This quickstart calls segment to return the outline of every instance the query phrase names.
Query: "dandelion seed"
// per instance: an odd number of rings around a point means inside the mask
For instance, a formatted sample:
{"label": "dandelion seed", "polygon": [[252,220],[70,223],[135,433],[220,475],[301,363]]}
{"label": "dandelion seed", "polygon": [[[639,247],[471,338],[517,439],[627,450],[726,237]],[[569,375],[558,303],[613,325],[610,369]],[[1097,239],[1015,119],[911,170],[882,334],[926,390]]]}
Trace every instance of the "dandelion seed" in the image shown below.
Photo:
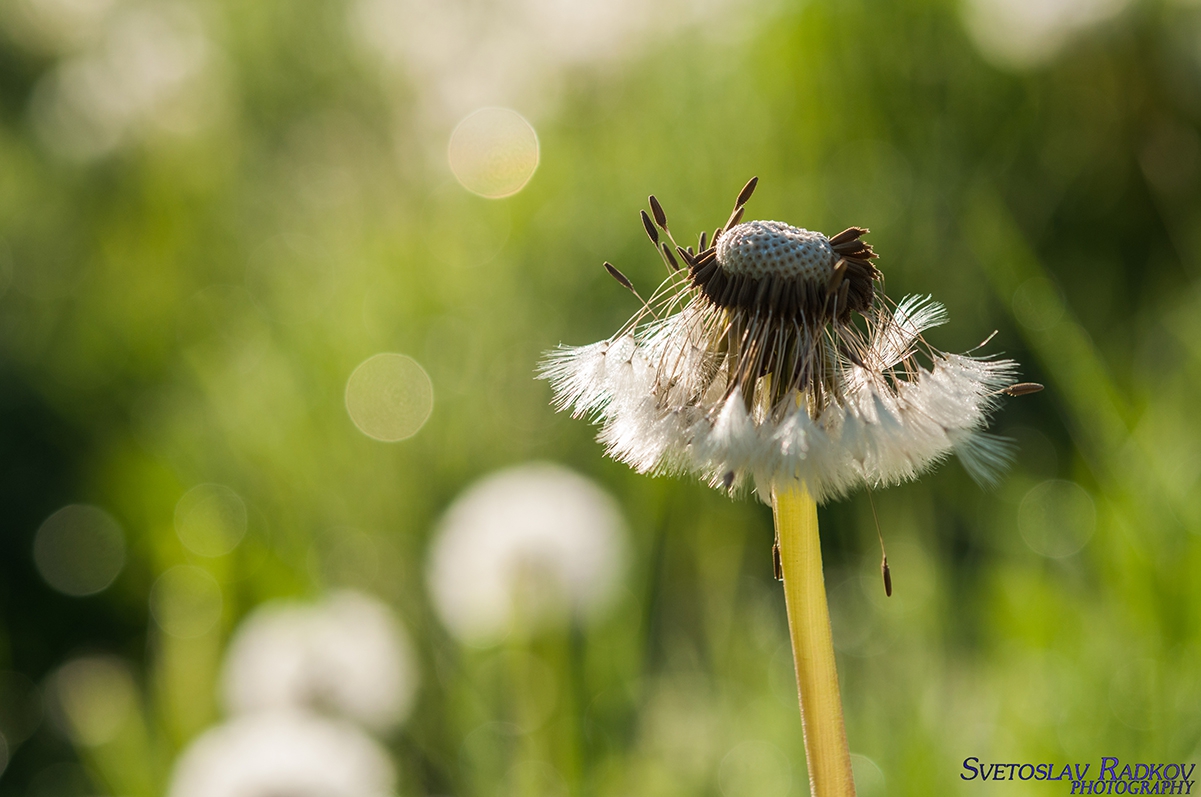
{"label": "dandelion seed", "polygon": [[665,213],[660,203],[654,195],[650,195],[647,200],[651,206],[655,220],[658,226],[667,232],[667,221]]}
{"label": "dandelion seed", "polygon": [[1027,382],[1010,385],[1000,391],[1007,395],[1016,397],[1041,392],[1045,387],[1039,383]]}
{"label": "dandelion seed", "polygon": [[650,217],[645,211],[641,211],[640,213],[643,224],[648,236],[655,245],[658,245],[659,241],[658,233]]}
{"label": "dandelion seed", "polygon": [[758,180],[758,176],[751,178],[745,185],[739,194],[735,204],[737,208],[740,208],[748,202],[757,186]]}
{"label": "dandelion seed", "polygon": [[679,264],[668,245],[665,242],[661,244],[661,250],[665,258],[669,265],[671,271],[675,272],[680,270]]}
{"label": "dandelion seed", "polygon": [[624,287],[630,290],[633,290],[633,286],[630,280],[619,270],[607,261],[602,264],[609,274]]}

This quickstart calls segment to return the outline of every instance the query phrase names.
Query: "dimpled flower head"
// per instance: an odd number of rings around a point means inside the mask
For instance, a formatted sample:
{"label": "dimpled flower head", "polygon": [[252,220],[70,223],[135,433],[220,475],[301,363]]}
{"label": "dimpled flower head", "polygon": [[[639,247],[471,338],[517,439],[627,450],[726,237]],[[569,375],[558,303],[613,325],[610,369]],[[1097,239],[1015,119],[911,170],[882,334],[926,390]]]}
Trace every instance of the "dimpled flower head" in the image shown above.
{"label": "dimpled flower head", "polygon": [[[671,274],[631,320],[611,339],[581,347],[562,347],[547,356],[540,373],[553,384],[556,407],[596,419],[608,454],[644,473],[689,472],[726,489],[751,481],[766,501],[772,487],[801,482],[818,501],[839,496],[860,485],[888,485],[907,481],[954,452],[977,481],[988,482],[1007,458],[1006,442],[983,432],[1001,394],[1023,392],[1024,385],[1015,385],[1015,362],[944,353],[927,344],[921,333],[946,321],[945,309],[929,297],[909,297],[896,304],[883,295],[881,274],[863,228],[853,227],[831,237],[776,221],[740,221],[756,180],[752,179],[739,195],[732,216],[708,241],[702,232],[696,251],[676,245],[658,200],[649,198],[654,219],[643,210],[642,221]],[[631,291],[634,286],[607,262],[609,273]]]}

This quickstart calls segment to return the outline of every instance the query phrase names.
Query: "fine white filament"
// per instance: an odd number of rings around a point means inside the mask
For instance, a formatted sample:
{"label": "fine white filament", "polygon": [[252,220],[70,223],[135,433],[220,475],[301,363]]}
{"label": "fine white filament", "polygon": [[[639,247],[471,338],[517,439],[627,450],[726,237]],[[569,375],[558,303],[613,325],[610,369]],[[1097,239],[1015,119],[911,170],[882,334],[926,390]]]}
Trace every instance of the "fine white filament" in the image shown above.
{"label": "fine white filament", "polygon": [[730,327],[731,311],[716,306],[684,285],[672,292],[681,311],[643,324],[641,313],[614,338],[585,346],[559,348],[549,354],[539,374],[551,382],[557,408],[595,419],[608,454],[644,473],[693,473],[715,486],[751,483],[766,501],[772,487],[801,481],[818,501],[840,496],[860,486],[886,486],[910,480],[954,452],[977,482],[990,483],[1009,457],[1008,442],[983,431],[1003,389],[1015,382],[1014,361],[943,353],[924,343],[921,332],[946,322],[946,310],[929,297],[908,297],[890,311],[879,300],[862,316],[863,328],[833,323],[822,332],[821,365],[825,372],[819,396],[810,385],[791,387],[782,400],[764,404],[757,394],[771,392],[762,375],[754,385],[752,400],[744,395],[744,382],[731,373],[733,357],[715,357],[715,343]]}

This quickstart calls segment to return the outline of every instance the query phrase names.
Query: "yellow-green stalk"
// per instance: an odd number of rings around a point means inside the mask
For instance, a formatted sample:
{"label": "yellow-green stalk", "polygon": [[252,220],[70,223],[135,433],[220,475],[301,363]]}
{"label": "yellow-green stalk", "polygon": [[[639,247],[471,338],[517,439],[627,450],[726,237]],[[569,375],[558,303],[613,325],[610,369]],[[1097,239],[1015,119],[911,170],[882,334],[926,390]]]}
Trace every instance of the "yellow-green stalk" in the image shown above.
{"label": "yellow-green stalk", "polygon": [[855,793],[843,716],[822,567],[816,503],[802,484],[773,490],[773,511],[799,695],[801,716],[812,797],[854,797]]}

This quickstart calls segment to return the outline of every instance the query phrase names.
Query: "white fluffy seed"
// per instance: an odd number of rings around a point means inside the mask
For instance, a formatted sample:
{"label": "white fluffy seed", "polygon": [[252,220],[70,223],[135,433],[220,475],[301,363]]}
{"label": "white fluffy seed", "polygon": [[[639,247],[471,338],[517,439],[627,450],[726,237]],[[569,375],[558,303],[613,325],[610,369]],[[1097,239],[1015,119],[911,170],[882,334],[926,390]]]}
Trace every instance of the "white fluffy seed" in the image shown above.
{"label": "white fluffy seed", "polygon": [[751,221],[734,226],[721,235],[716,248],[717,260],[720,267],[730,275],[744,275],[756,280],[769,276],[802,279],[811,283],[824,285],[830,278],[837,259],[827,237],[821,234],[776,221]]}

